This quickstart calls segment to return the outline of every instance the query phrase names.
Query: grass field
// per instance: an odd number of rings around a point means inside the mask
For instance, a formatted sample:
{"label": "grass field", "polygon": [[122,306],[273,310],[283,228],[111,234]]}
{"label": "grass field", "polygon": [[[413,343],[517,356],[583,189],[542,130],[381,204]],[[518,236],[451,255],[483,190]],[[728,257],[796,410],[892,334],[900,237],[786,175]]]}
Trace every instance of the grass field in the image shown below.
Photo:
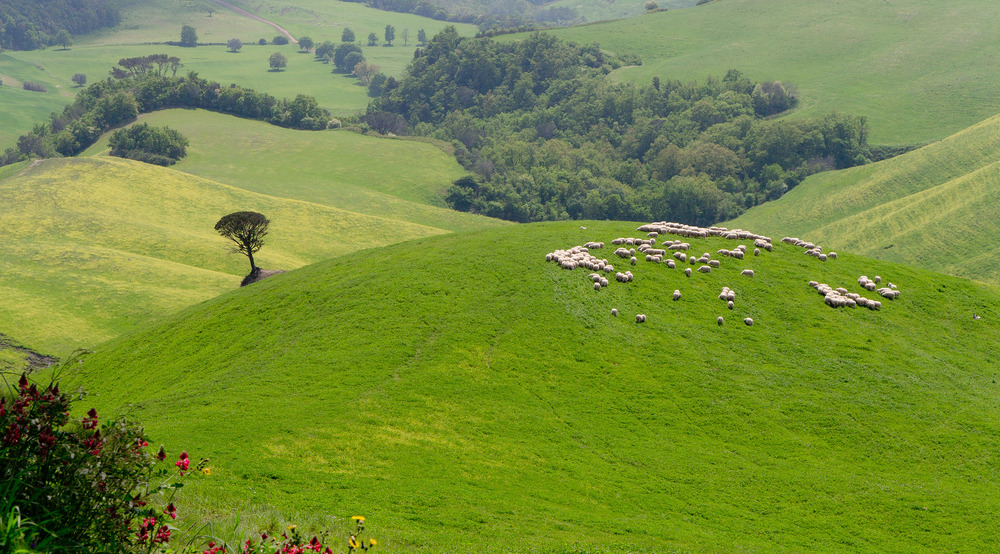
{"label": "grass field", "polygon": [[803,101],[795,117],[824,114],[832,110],[866,116],[871,124],[871,140],[876,143],[916,143],[943,138],[1000,112],[1000,96],[994,94],[1000,82],[995,60],[1000,48],[1000,4],[989,0],[900,0],[891,2],[802,0],[718,0],[696,8],[663,12],[628,20],[556,30],[555,35],[582,43],[596,42],[609,51],[637,53],[643,59],[643,66],[624,68],[611,74],[614,79],[649,82],[652,77],[702,80],[709,74],[721,77],[731,68],[737,68],[756,80],[782,80],[798,87]]}
{"label": "grass field", "polygon": [[[339,519],[362,513],[385,551],[832,551],[995,550],[998,546],[997,414],[1000,302],[997,288],[842,252],[839,260],[823,263],[786,244],[741,262],[724,257],[722,267],[705,276],[640,262],[633,282],[594,292],[584,270],[565,271],[543,261],[546,251],[634,234],[635,224],[598,222],[521,225],[424,239],[329,260],[223,295],[100,347],[68,381],[101,394],[78,404],[81,411],[94,404],[106,418],[122,410],[138,418],[174,455],[182,449],[211,460],[212,476],[200,476],[185,492],[200,500],[195,510],[229,520],[240,511],[247,526],[268,522],[266,505],[285,512]],[[876,311],[829,308],[806,283],[810,278],[856,291],[858,274],[878,275],[897,284],[903,296]],[[693,239],[693,253],[734,247],[734,240]],[[715,297],[723,285],[737,291],[733,312]],[[636,312],[649,315],[643,326],[633,322]],[[752,279],[738,275],[744,267],[757,271]]]}
{"label": "grass field", "polygon": [[800,235],[830,248],[847,250],[882,259],[913,265],[994,284],[1000,284],[1000,249],[994,240],[1000,230],[1000,182],[998,175],[1000,117],[993,117],[946,139],[909,153],[877,164],[812,176],[779,200],[756,207],[728,225],[744,226],[782,235]]}
{"label": "grass field", "polygon": [[[315,132],[286,129],[263,123],[200,110],[166,110],[142,116],[141,121],[176,128],[192,142],[187,156],[173,168],[252,191],[285,198],[298,199],[380,217],[402,220],[453,231],[468,230],[504,224],[497,220],[455,211],[445,207],[441,195],[452,181],[466,174],[452,156],[430,144],[370,137],[346,131]],[[106,151],[106,137],[83,154],[90,155]]]}
{"label": "grass field", "polygon": [[229,254],[230,244],[213,230],[214,223],[224,214],[241,210],[261,211],[273,221],[266,247],[255,258],[264,269],[292,269],[337,255],[446,231],[421,225],[346,211],[318,204],[258,194],[168,169],[116,158],[88,159],[44,160],[0,181],[0,221],[6,237],[0,247],[0,291],[5,299],[0,308],[0,331],[37,350],[62,357],[76,347],[87,347],[238,286],[241,277],[250,270],[245,256]]}
{"label": "grass field", "polygon": [[[556,7],[574,8],[586,22],[592,22],[636,17],[645,13],[645,1],[631,0],[560,0],[543,5],[540,9]],[[657,2],[660,9],[679,9],[695,6],[696,0],[663,0]]]}
{"label": "grass field", "polygon": [[[278,33],[272,27],[217,7],[210,17],[202,0],[192,0],[172,5],[143,0],[134,2],[123,10],[123,22],[120,28],[73,39],[76,43],[70,49],[52,48],[34,51],[6,51],[0,55],[0,78],[5,84],[0,89],[0,149],[15,145],[16,138],[70,102],[75,92],[72,75],[83,72],[90,81],[107,78],[110,70],[121,58],[163,53],[179,57],[185,65],[181,72],[196,71],[201,77],[225,84],[235,83],[280,97],[294,98],[298,94],[315,95],[320,105],[339,115],[349,115],[364,110],[371,98],[353,76],[331,73],[332,66],[319,62],[310,54],[300,52],[297,46],[256,45],[258,38],[272,39]],[[329,40],[339,42],[343,24],[353,25],[366,57],[388,75],[401,76],[416,47],[416,30],[423,27],[431,37],[448,24],[427,18],[375,10],[356,3],[335,1],[322,3],[326,13],[310,11],[322,24],[297,23],[296,9],[281,16],[281,9],[260,11],[263,18],[274,17],[297,37],[308,32],[315,41]],[[224,46],[202,46],[190,48],[145,44],[151,42],[178,41],[182,24],[195,25],[201,42],[225,42],[230,38],[240,38],[245,45],[240,53],[232,53]],[[398,37],[404,27],[412,30],[409,46],[404,47],[401,40],[393,47],[367,47],[367,34],[374,31],[381,39],[386,24],[395,25]],[[289,62],[285,71],[269,72],[268,57],[275,51],[284,53]],[[39,81],[48,87],[46,94],[17,89],[24,80]],[[476,27],[469,25],[455,25],[461,34],[473,34]],[[13,82],[17,87],[6,87]]]}

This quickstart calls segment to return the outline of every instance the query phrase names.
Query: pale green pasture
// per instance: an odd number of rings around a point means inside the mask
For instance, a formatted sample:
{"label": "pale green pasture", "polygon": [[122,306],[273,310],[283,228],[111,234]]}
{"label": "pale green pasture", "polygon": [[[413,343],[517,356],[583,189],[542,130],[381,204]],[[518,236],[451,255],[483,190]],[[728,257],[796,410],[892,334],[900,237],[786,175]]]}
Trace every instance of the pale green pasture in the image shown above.
{"label": "pale green pasture", "polygon": [[61,356],[79,346],[89,346],[235,287],[250,268],[244,256],[230,253],[231,245],[212,229],[216,221],[229,212],[244,210],[261,211],[273,221],[266,246],[255,258],[264,269],[293,269],[316,261],[361,249],[446,232],[440,229],[341,210],[317,204],[257,194],[165,168],[116,158],[74,159],[44,160],[0,181],[0,224],[6,236],[0,246],[0,290],[5,301],[0,306],[0,331],[34,348]]}
{"label": "pale green pasture", "polygon": [[994,117],[948,138],[904,155],[875,164],[812,176],[778,200],[756,207],[727,225],[758,229],[768,233],[792,235],[835,249],[846,249],[873,257],[914,265],[1000,285],[1000,251],[995,240],[1000,228],[1000,166],[1000,117]]}
{"label": "pale green pasture", "polygon": [[633,19],[552,31],[558,36],[583,43],[597,42],[608,51],[638,53],[644,64],[617,70],[610,78],[648,83],[653,77],[702,80],[710,74],[721,78],[731,68],[739,69],[755,80],[779,80],[797,85],[803,102],[794,117],[825,114],[833,110],[868,117],[874,143],[914,143],[940,139],[1000,112],[1000,75],[996,70],[1000,46],[1000,4],[990,0],[901,0],[892,2],[804,0],[718,0],[700,7],[656,13]]}
{"label": "pale green pasture", "polygon": [[[476,229],[505,224],[501,221],[448,209],[442,199],[443,193],[454,180],[466,174],[451,155],[430,144],[406,140],[371,137],[347,131],[304,131],[281,128],[268,124],[200,110],[166,110],[142,116],[140,121],[176,128],[190,140],[188,155],[173,168],[255,192],[286,198],[298,199],[380,217],[402,220],[454,231]],[[92,155],[106,151],[106,138],[83,154]]]}

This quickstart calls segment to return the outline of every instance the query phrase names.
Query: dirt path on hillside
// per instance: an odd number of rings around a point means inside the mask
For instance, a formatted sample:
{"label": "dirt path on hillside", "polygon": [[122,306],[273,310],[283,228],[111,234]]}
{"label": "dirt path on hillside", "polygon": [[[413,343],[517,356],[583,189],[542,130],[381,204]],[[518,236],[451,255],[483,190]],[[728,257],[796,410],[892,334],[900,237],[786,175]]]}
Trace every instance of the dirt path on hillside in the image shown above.
{"label": "dirt path on hillside", "polygon": [[271,26],[287,37],[293,44],[298,44],[298,41],[286,30],[277,24],[267,20],[231,4],[223,0],[209,0],[214,3],[230,9],[240,14]]}

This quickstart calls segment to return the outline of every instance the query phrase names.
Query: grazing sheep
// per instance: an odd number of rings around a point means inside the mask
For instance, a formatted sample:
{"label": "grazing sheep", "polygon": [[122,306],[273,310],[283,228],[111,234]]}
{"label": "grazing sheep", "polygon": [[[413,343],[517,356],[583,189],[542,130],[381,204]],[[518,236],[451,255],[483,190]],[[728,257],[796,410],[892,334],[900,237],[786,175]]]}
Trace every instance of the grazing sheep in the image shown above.
{"label": "grazing sheep", "polygon": [[685,275],[689,277],[691,276],[692,272],[691,268],[686,268],[685,271]]}
{"label": "grazing sheep", "polygon": [[611,311],[612,316],[615,316],[615,318],[618,314],[618,310],[615,308],[614,307]]}
{"label": "grazing sheep", "polygon": [[630,264],[634,266],[637,262],[637,258],[633,256],[632,256],[630,260]]}
{"label": "grazing sheep", "polygon": [[674,269],[676,266],[675,262],[672,260],[668,260],[667,263],[667,267],[671,269]]}
{"label": "grazing sheep", "polygon": [[679,290],[675,290],[673,293],[673,300],[676,301],[680,299],[682,295],[681,294]]}
{"label": "grazing sheep", "polygon": [[837,259],[837,253],[835,252],[831,252],[828,254],[828,258],[833,259]]}
{"label": "grazing sheep", "polygon": [[674,253],[674,257],[683,263],[685,262],[687,258],[685,253],[681,252]]}
{"label": "grazing sheep", "polygon": [[730,300],[727,304],[728,308],[728,309],[733,310],[734,308],[734,302]]}
{"label": "grazing sheep", "polygon": [[600,291],[602,287],[601,286],[600,282],[596,282],[598,283],[594,283],[594,290],[596,291]]}
{"label": "grazing sheep", "polygon": [[721,316],[720,315],[717,319],[717,324],[720,326],[722,326],[724,322],[724,318]]}
{"label": "grazing sheep", "polygon": [[715,268],[719,268],[721,264],[722,263],[718,260],[709,260],[708,263],[711,267]]}
{"label": "grazing sheep", "polygon": [[754,274],[753,270],[749,269],[743,269],[740,274],[746,276],[753,278]]}
{"label": "grazing sheep", "polygon": [[759,256],[760,254],[760,250],[759,248],[755,248],[753,252],[754,256]]}
{"label": "grazing sheep", "polygon": [[646,315],[642,314],[637,314],[636,317],[636,322],[639,323],[644,323],[646,320]]}
{"label": "grazing sheep", "polygon": [[754,322],[752,318],[748,317],[744,319],[744,323],[748,326],[752,326]]}
{"label": "grazing sheep", "polygon": [[882,279],[881,278],[878,274],[874,277],[874,281],[876,284],[880,284]]}
{"label": "grazing sheep", "polygon": [[711,268],[712,267],[703,265],[698,268],[698,272],[705,273],[709,273],[711,272]]}

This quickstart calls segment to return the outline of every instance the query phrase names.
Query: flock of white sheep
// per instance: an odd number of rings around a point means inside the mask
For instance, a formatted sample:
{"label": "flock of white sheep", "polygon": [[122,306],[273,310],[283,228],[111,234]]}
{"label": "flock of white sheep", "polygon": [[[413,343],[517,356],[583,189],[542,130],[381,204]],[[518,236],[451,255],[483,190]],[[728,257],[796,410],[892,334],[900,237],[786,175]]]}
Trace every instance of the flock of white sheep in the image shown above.
{"label": "flock of white sheep", "polygon": [[[675,235],[687,238],[721,237],[732,240],[753,240],[753,256],[760,256],[763,251],[772,252],[774,247],[770,238],[739,229],[730,230],[723,227],[704,228],[670,222],[656,222],[638,227],[637,231],[646,233],[646,238],[620,237],[610,242],[618,247],[613,254],[635,266],[643,255],[645,262],[664,265],[670,269],[675,269],[678,263],[696,266],[698,272],[707,274],[722,264],[721,260],[715,259],[707,252],[697,257],[689,252],[692,244],[675,239],[665,240],[656,248],[659,235]],[[564,269],[586,268],[593,272],[588,275],[596,292],[609,285],[609,279],[603,275],[615,272],[615,279],[621,283],[629,283],[635,278],[631,271],[616,272],[609,260],[595,256],[591,251],[605,248],[604,242],[588,242],[583,245],[547,253],[546,260],[557,263]],[[810,281],[809,285],[823,295],[825,303],[832,307],[865,307],[878,311],[882,305],[880,301],[870,299],[841,287],[834,288],[824,283]],[[874,281],[863,275],[857,281],[865,291],[872,291],[884,298],[893,300],[901,294],[893,283],[880,288],[881,276],[875,276]],[[836,252],[824,253],[821,246],[792,237],[784,237],[781,242],[803,248],[805,254],[824,262],[838,258]],[[717,255],[743,261],[748,249],[747,245],[741,244],[732,249],[718,249]],[[723,287],[718,299],[725,301],[729,310],[734,310],[736,293],[728,287]],[[753,278],[753,269],[745,268],[740,271],[740,275]],[[644,323],[648,317],[644,314],[636,314],[636,323]],[[674,301],[681,300],[682,292],[676,288],[672,296]],[[755,321],[747,316],[743,322],[751,327]],[[684,269],[686,277],[692,277],[692,267]],[[724,316],[719,316],[716,321],[719,326],[724,325]],[[612,316],[618,316],[618,310],[612,308]],[[671,250],[673,259],[666,257]]]}

